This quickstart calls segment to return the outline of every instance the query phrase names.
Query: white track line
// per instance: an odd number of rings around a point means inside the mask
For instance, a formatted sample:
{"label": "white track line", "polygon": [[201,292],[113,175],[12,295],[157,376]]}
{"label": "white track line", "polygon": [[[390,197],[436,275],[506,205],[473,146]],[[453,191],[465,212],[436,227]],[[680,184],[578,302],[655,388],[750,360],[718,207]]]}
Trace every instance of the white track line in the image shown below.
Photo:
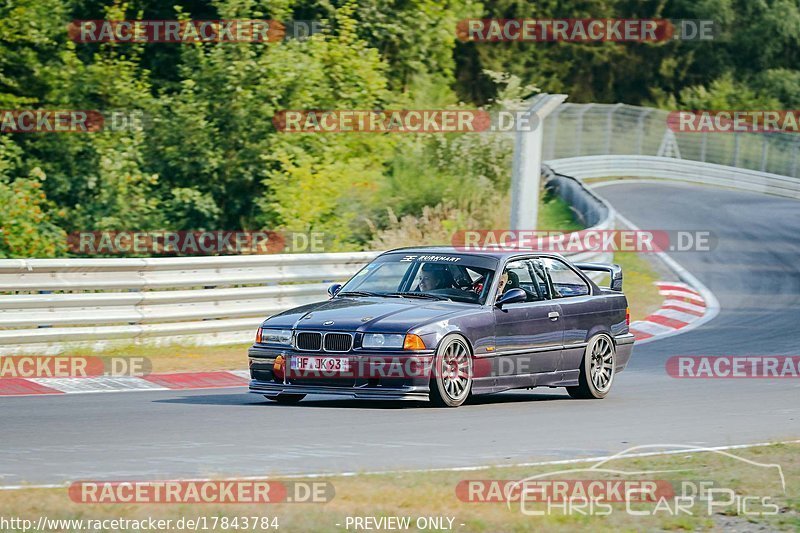
{"label": "white track line", "polygon": [[28,378],[29,381],[69,394],[108,392],[121,392],[139,390],[169,390],[167,388],[138,377],[128,376],[113,377],[109,376],[101,377],[50,378]]}

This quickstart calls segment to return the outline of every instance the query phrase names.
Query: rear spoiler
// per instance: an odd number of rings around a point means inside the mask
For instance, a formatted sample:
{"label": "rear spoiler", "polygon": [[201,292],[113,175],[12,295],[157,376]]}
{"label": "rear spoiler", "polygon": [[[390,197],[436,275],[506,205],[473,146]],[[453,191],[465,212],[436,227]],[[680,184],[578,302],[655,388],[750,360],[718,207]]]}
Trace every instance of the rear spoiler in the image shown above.
{"label": "rear spoiler", "polygon": [[622,291],[623,281],[623,274],[622,269],[619,265],[615,264],[589,263],[575,263],[574,265],[579,269],[583,271],[596,272],[607,272],[611,275],[610,289],[616,291]]}

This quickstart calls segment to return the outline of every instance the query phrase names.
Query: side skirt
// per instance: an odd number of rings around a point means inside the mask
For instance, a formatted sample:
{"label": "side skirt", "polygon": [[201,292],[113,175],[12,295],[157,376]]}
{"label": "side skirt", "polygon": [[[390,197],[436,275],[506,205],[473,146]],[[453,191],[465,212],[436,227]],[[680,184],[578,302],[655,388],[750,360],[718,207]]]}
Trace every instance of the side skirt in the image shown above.
{"label": "side skirt", "polygon": [[[498,383],[495,377],[476,378],[473,380],[472,395],[490,394],[507,390],[522,389],[536,387],[559,387],[574,386],[578,385],[579,369],[533,374],[528,375],[533,384],[517,387],[508,384]],[[517,377],[526,377],[524,376],[514,376]]]}

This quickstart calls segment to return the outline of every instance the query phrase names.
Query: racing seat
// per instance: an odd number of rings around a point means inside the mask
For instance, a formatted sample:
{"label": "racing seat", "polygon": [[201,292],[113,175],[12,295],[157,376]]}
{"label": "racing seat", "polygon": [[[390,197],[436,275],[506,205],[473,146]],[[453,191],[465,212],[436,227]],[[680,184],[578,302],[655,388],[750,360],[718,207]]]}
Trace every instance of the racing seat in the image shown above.
{"label": "racing seat", "polygon": [[443,269],[442,276],[445,284],[445,288],[458,288],[455,278],[449,268],[445,267]]}
{"label": "racing seat", "polygon": [[518,274],[510,270],[507,270],[508,277],[508,281],[505,287],[503,293],[512,288],[519,288],[523,290],[526,294],[526,302],[529,302],[538,300],[537,296],[529,290],[521,286]]}

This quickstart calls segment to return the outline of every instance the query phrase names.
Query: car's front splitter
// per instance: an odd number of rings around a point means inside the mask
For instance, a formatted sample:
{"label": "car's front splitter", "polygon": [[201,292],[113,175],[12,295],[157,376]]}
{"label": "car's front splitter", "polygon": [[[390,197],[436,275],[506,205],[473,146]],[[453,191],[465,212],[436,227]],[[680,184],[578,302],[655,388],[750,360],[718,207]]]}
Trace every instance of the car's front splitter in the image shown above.
{"label": "car's front splitter", "polygon": [[384,400],[411,400],[424,401],[429,399],[429,386],[418,386],[397,388],[364,386],[360,387],[331,387],[310,385],[288,384],[251,380],[249,387],[249,392],[269,396],[277,396],[281,394],[328,395],[336,395],[359,399]]}

